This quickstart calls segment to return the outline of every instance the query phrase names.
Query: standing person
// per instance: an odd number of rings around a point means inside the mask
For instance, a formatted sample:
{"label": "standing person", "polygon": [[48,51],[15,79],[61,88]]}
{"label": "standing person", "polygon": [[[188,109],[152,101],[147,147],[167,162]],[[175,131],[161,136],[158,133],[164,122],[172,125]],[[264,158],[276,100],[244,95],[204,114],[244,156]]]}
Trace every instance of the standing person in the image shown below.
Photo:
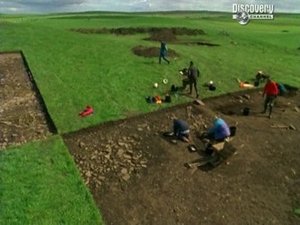
{"label": "standing person", "polygon": [[161,58],[163,58],[169,65],[170,63],[170,61],[166,58],[168,49],[167,50],[167,45],[166,43],[161,41],[160,51],[159,60],[159,64],[161,64]]}
{"label": "standing person", "polygon": [[279,93],[278,87],[276,83],[269,78],[267,78],[267,82],[264,88],[263,97],[265,97],[264,106],[264,111],[261,113],[266,113],[268,106],[269,108],[269,113],[268,117],[271,118],[271,115],[274,104],[276,98]]}
{"label": "standing person", "polygon": [[199,96],[197,88],[197,80],[199,76],[199,70],[195,67],[193,62],[191,60],[190,65],[188,71],[188,76],[190,83],[189,81],[190,90],[189,94],[192,94],[192,89],[193,85],[196,93],[196,98],[200,97]]}

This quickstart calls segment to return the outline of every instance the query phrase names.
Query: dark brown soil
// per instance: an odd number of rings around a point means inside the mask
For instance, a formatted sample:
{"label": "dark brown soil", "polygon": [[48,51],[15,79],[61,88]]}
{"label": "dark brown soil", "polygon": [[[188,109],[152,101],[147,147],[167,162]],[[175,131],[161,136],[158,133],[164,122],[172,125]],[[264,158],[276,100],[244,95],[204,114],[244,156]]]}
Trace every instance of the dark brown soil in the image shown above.
{"label": "dark brown soil", "polygon": [[[158,57],[159,55],[160,48],[158,47],[147,47],[139,45],[131,49],[135,55],[146,57]],[[211,47],[220,46],[219,44],[215,44],[207,42],[183,42],[179,41],[175,43],[181,44],[192,45],[198,45],[207,46]],[[168,49],[168,57],[179,57],[179,54],[173,50],[172,49]]]}
{"label": "dark brown soil", "polygon": [[[158,57],[159,55],[160,48],[156,47],[147,47],[139,45],[139,46],[134,47],[132,50],[135,55],[146,57]],[[179,56],[174,50],[170,49],[168,49],[168,56],[171,57],[177,57]]]}
{"label": "dark brown soil", "polygon": [[21,54],[17,53],[11,53],[7,54],[0,54],[0,133],[0,150],[10,145],[18,145],[33,140],[46,138],[50,133],[45,114],[41,105],[38,97],[34,90],[34,87],[30,80]]}
{"label": "dark brown soil", "polygon": [[156,33],[166,31],[173,33],[175,35],[202,35],[206,33],[203,30],[199,29],[191,29],[183,27],[175,27],[171,28],[167,27],[142,27],[130,28],[123,27],[119,28],[111,28],[113,29],[105,28],[101,28],[97,29],[91,28],[85,28],[71,29],[74,31],[82,33],[96,33],[103,34],[108,33],[120,35],[129,35],[141,33]]}
{"label": "dark brown soil", "polygon": [[176,27],[170,28],[164,27],[158,28],[160,27],[151,27],[147,28],[145,27],[127,28],[123,27],[125,28],[111,28],[113,29],[103,28],[98,29],[84,28],[72,29],[72,31],[88,34],[91,33],[104,34],[108,34],[108,33],[112,34],[121,35],[131,35],[141,33],[146,33],[150,34],[150,37],[145,40],[157,41],[160,41],[173,42],[177,40],[177,35],[202,35],[206,33],[203,30],[199,29],[191,29],[183,27]]}
{"label": "dark brown soil", "polygon": [[177,41],[177,37],[175,32],[169,29],[165,29],[165,30],[154,31],[150,33],[150,37],[145,39],[145,40],[156,41],[164,41],[168,42],[168,43]]}
{"label": "dark brown soil", "polygon": [[215,47],[220,46],[220,44],[212,43],[205,41],[179,41],[175,43],[179,44],[192,45],[198,45],[202,46]]}
{"label": "dark brown soil", "polygon": [[[260,93],[256,90],[246,94],[238,93],[205,100],[206,106],[187,104],[132,118],[115,122],[110,122],[96,127],[65,135],[64,139],[85,181],[92,193],[107,225],[112,224],[132,225],[141,224],[172,225],[176,224],[227,225],[253,224],[270,225],[295,225],[300,224],[300,218],[293,214],[293,209],[300,206],[300,153],[298,145],[300,124],[299,104],[300,100],[299,94],[288,97],[279,97],[271,120],[259,113],[262,109],[263,100]],[[230,149],[233,154],[218,166],[209,170],[199,169],[187,169],[183,164],[204,157],[202,153],[190,153],[187,148],[188,144],[181,142],[173,144],[161,134],[171,129],[171,120],[175,117],[187,120],[191,126],[192,142],[201,150],[203,146],[197,137],[197,133],[205,130],[211,124],[212,118],[219,113],[230,125],[234,125],[238,128],[235,137],[224,149]],[[291,123],[297,130],[281,128],[272,128],[273,125],[290,125]],[[250,116],[243,116],[241,110],[245,107],[250,107]],[[228,115],[229,110],[233,112]]]}
{"label": "dark brown soil", "polygon": [[197,45],[209,46],[212,47],[219,46],[221,45],[217,44],[206,42],[197,42],[196,41]]}

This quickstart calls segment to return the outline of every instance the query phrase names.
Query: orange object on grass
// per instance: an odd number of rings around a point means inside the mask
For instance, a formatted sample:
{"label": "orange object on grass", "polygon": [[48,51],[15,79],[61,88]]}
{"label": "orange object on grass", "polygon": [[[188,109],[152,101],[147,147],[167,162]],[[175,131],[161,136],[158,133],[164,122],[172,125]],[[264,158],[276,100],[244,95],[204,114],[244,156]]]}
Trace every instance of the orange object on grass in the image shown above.
{"label": "orange object on grass", "polygon": [[239,83],[240,88],[253,88],[254,86],[254,85],[242,82]]}
{"label": "orange object on grass", "polygon": [[162,102],[162,100],[160,96],[155,96],[155,103],[157,104],[161,104]]}

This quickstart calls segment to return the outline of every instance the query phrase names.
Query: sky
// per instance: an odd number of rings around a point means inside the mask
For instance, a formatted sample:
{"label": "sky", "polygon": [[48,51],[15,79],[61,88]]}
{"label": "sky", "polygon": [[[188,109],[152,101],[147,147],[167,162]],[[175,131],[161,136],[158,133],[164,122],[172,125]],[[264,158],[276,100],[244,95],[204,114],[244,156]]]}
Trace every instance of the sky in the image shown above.
{"label": "sky", "polygon": [[40,13],[63,12],[99,11],[119,11],[126,12],[149,11],[162,11],[185,10],[198,10],[221,11],[225,11],[232,12],[232,5],[235,3],[254,4],[273,4],[275,7],[275,12],[295,12],[300,13],[300,0],[0,0],[0,13]]}

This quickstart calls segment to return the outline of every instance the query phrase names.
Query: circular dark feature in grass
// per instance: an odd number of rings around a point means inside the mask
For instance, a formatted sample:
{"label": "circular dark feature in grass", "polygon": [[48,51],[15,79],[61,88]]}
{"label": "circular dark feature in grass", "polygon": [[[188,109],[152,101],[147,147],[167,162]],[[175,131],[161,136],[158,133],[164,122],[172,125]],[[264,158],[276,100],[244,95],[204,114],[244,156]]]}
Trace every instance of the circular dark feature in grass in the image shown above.
{"label": "circular dark feature in grass", "polygon": [[[160,48],[158,47],[147,47],[139,45],[131,49],[135,55],[146,57],[148,58],[153,57],[158,57],[159,55]],[[179,56],[174,50],[170,49],[168,51],[168,56],[171,57],[177,57]]]}

